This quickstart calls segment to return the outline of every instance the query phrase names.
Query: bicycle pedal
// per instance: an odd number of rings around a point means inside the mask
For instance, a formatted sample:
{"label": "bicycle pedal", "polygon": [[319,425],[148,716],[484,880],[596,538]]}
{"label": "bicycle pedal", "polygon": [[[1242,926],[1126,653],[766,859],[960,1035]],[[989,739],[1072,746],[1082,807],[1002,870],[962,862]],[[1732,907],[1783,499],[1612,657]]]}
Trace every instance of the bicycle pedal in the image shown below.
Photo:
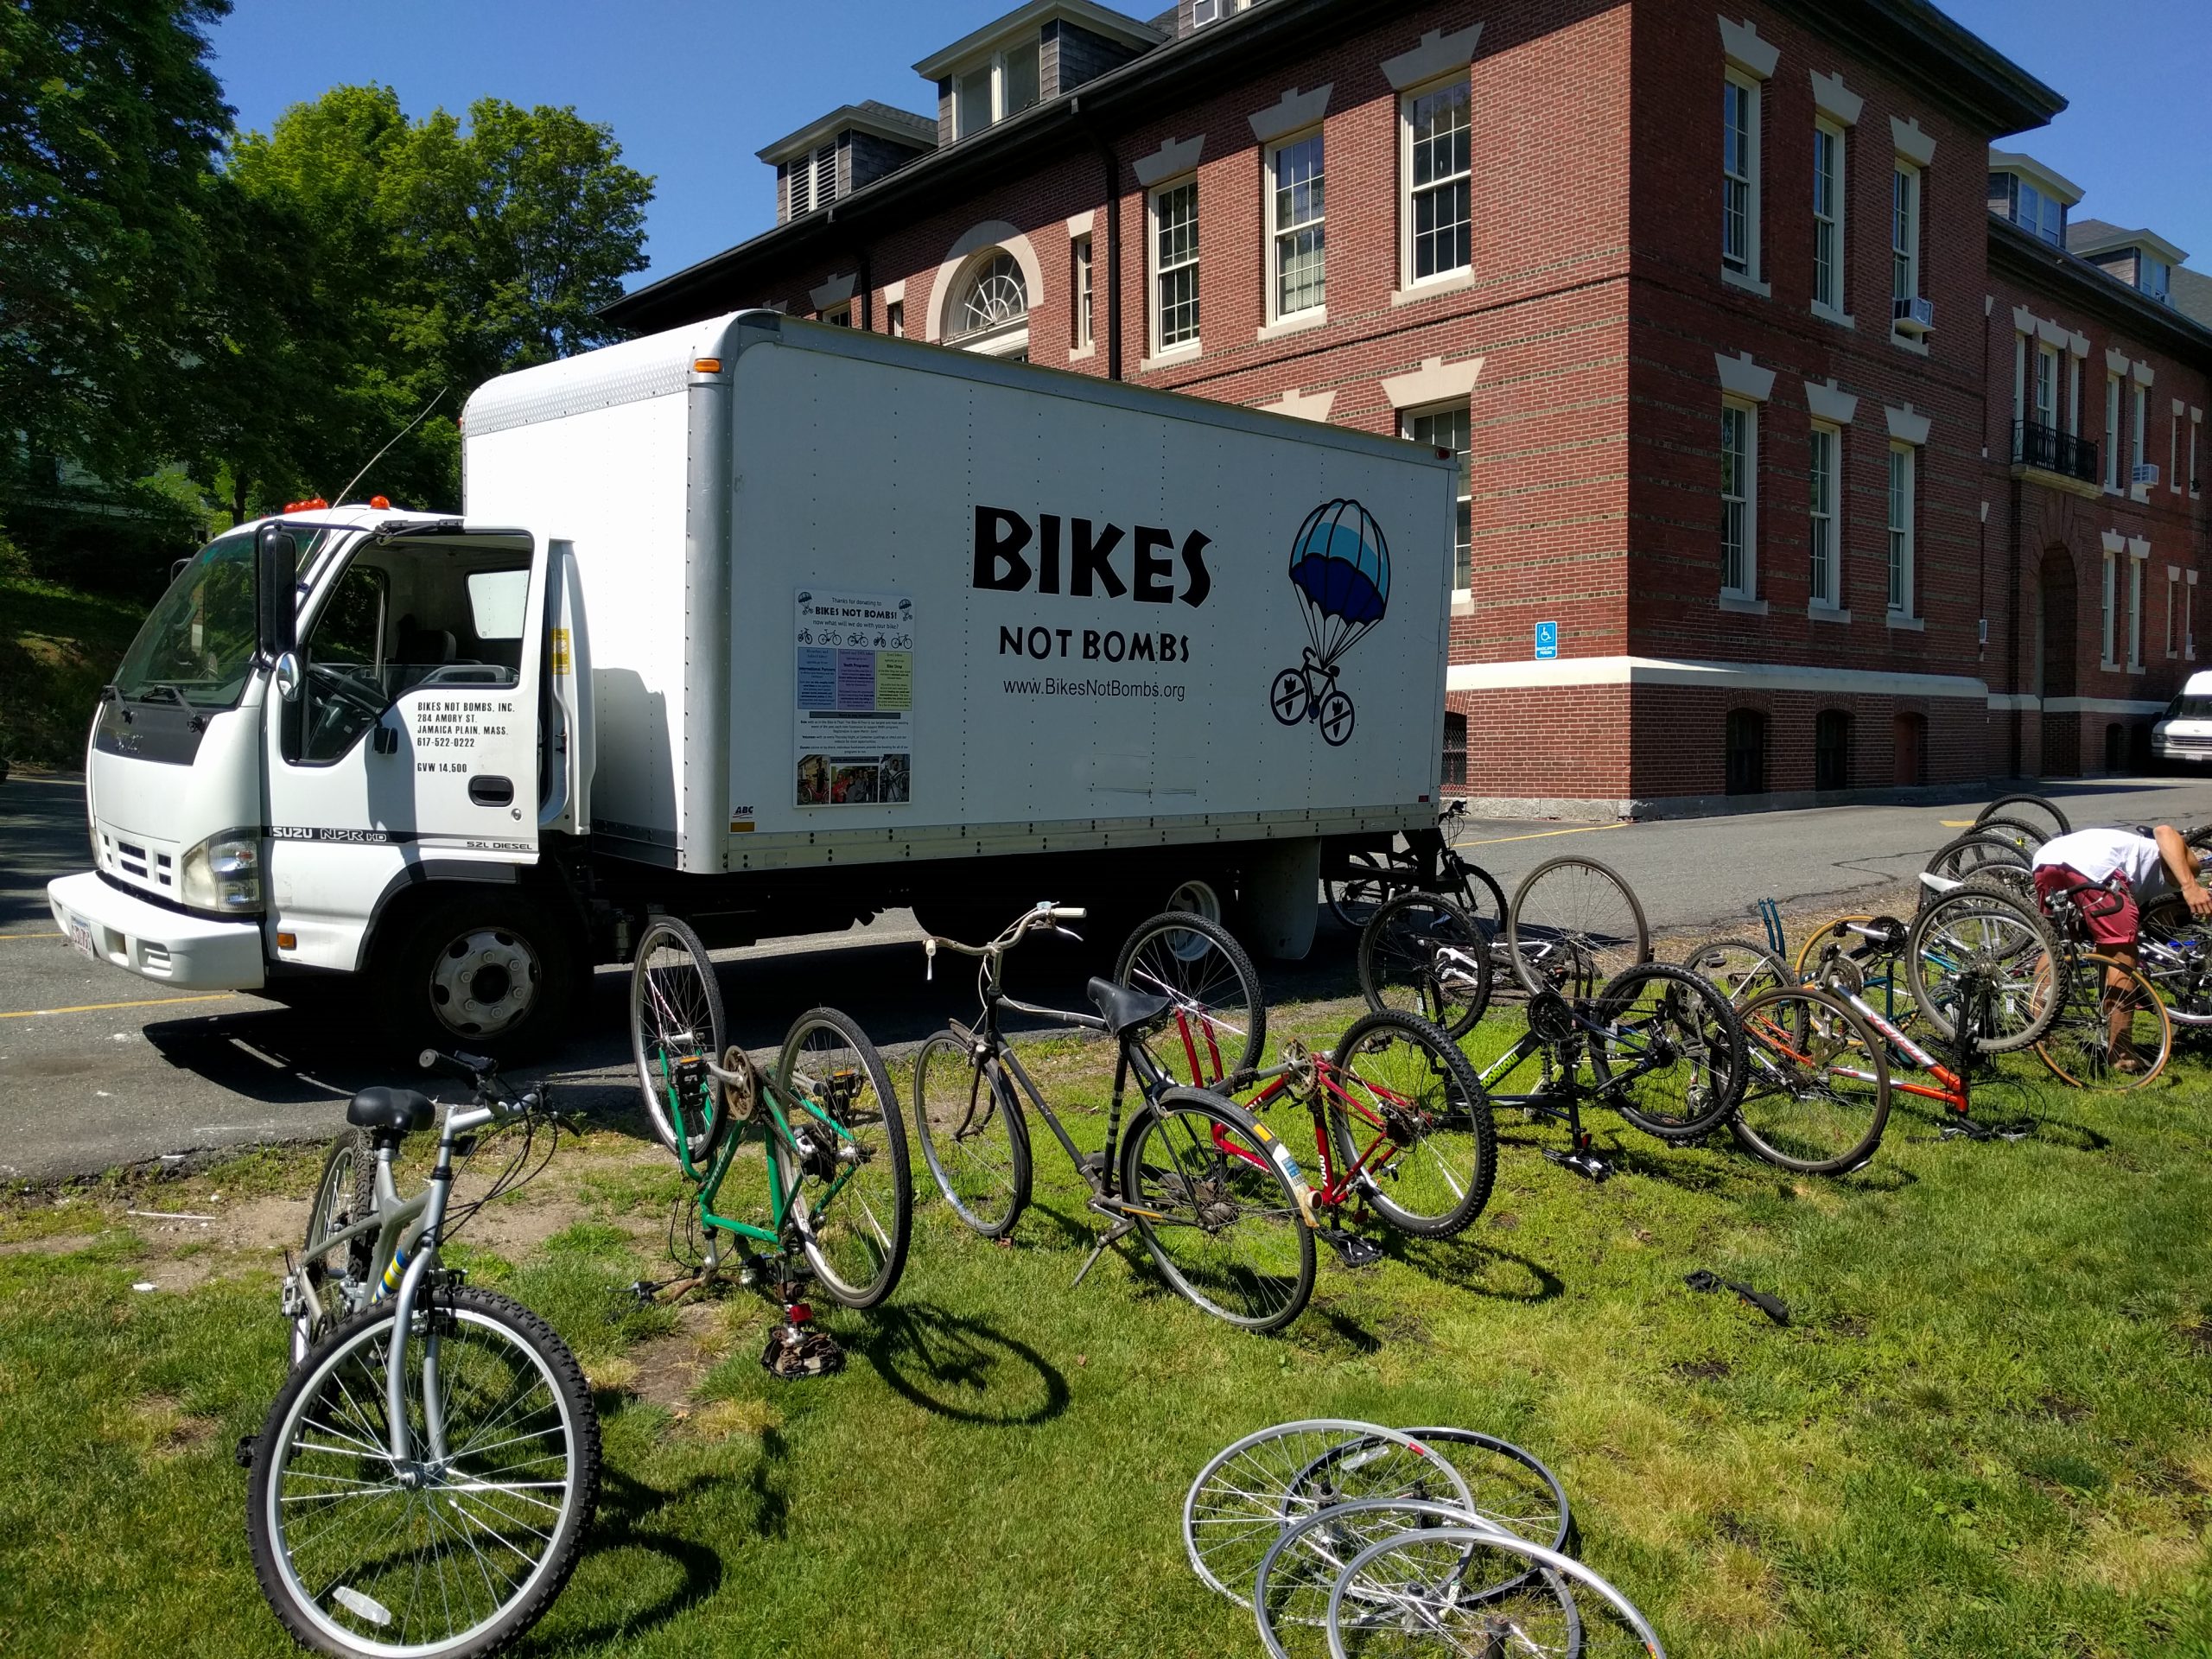
{"label": "bicycle pedal", "polygon": [[235,1445],[233,1455],[236,1465],[242,1469],[251,1469],[254,1464],[257,1434],[248,1434],[240,1437]]}
{"label": "bicycle pedal", "polygon": [[1349,1269],[1358,1269],[1371,1266],[1382,1259],[1385,1253],[1380,1245],[1372,1240],[1338,1228],[1319,1229],[1320,1237],[1336,1251],[1344,1266]]}
{"label": "bicycle pedal", "polygon": [[782,1381],[834,1374],[844,1369],[846,1356],[841,1345],[820,1329],[794,1322],[779,1325],[772,1331],[761,1357],[762,1367]]}

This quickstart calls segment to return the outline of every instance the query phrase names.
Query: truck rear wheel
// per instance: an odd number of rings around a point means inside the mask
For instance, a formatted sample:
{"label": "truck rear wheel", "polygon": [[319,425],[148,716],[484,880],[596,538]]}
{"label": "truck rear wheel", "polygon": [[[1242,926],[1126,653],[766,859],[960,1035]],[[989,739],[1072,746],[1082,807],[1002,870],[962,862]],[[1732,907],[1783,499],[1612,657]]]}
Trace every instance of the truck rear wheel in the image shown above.
{"label": "truck rear wheel", "polygon": [[436,902],[406,924],[380,970],[386,1028],[404,1049],[460,1047],[510,1060],[543,1048],[558,1029],[569,1003],[576,979],[575,946],[546,906],[532,906],[517,893],[480,893]]}

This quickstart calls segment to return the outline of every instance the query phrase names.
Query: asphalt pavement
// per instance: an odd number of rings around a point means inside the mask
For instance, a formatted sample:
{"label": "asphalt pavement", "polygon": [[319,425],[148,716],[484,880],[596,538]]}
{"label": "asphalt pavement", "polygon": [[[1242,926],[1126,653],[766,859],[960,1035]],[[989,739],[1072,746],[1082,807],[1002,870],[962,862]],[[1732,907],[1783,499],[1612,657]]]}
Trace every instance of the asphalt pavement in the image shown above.
{"label": "asphalt pavement", "polygon": [[[179,993],[77,955],[54,929],[43,892],[48,879],[88,867],[81,784],[73,778],[17,775],[0,785],[0,1179],[43,1180],[252,1143],[320,1139],[341,1123],[345,1100],[366,1084],[400,1080],[343,1006],[309,1016],[252,995]],[[1772,896],[1789,907],[1861,908],[1889,899],[1976,810],[1972,805],[1863,805],[1610,826],[1477,820],[1461,827],[1457,844],[1507,890],[1544,860],[1571,852],[1602,859],[1633,884],[1656,934],[1756,931],[1756,900]],[[849,1008],[887,1049],[913,1041],[974,1009],[968,971],[946,962],[927,983],[912,915],[899,911],[842,935],[768,942],[717,956],[733,1040],[772,1051],[797,1014],[823,1002]],[[603,968],[575,1035],[543,1064],[514,1075],[561,1078],[574,1106],[608,1116],[628,1113],[633,1103],[625,1020],[626,971]],[[2077,823],[2212,820],[2212,780],[2144,779],[2044,786]],[[1313,956],[1304,963],[1261,965],[1271,999],[1350,994],[1355,989],[1351,936],[1325,919]],[[1073,950],[1035,947],[1011,988],[1047,1005],[1079,1006],[1086,963]]]}

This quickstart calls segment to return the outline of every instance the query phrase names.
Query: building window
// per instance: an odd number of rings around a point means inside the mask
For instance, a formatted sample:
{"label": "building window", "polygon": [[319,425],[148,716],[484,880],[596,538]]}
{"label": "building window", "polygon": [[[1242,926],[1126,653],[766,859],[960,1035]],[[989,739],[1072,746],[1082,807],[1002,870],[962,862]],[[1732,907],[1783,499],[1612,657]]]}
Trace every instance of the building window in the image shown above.
{"label": "building window", "polygon": [[2101,667],[2110,671],[2116,666],[2114,656],[2117,588],[2117,554],[2108,550],[2103,556],[2101,579]]}
{"label": "building window", "polygon": [[2119,491],[2122,450],[2122,391],[2120,377],[2108,374],[2106,421],[2106,450],[2107,457],[2105,486],[2109,491]]}
{"label": "building window", "polygon": [[2033,420],[2048,431],[2056,431],[2057,425],[2057,403],[2059,390],[2059,354],[2054,347],[2038,343],[2035,352],[2035,366]]}
{"label": "building window", "polygon": [[2139,288],[2148,296],[2161,302],[2170,302],[2170,266],[2166,262],[2154,258],[2147,253],[2140,253]]}
{"label": "building window", "polygon": [[1888,610],[1893,614],[1908,618],[1913,614],[1915,570],[1915,495],[1916,452],[1910,443],[1891,442],[1888,461]]}
{"label": "building window", "polygon": [[2166,566],[2167,582],[2167,601],[2164,621],[2164,655],[2170,659],[2178,657],[2177,635],[2178,608],[2177,601],[2181,573],[2178,566]]}
{"label": "building window", "polygon": [[1318,130],[1276,147],[1269,155],[1274,259],[1273,314],[1278,319],[1325,305],[1325,177],[1323,135]]}
{"label": "building window", "polygon": [[1155,340],[1157,350],[1198,343],[1199,337],[1199,251],[1198,236],[1198,182],[1190,179],[1154,192],[1152,201]]}
{"label": "building window", "polygon": [[853,326],[852,305],[848,302],[833,308],[820,314],[820,321],[830,325],[849,327]]}
{"label": "building window", "polygon": [[1192,25],[1194,29],[1206,26],[1236,12],[1241,12],[1251,3],[1253,0],[1192,0]]}
{"label": "building window", "polygon": [[2184,572],[2183,590],[2183,653],[2184,660],[2193,660],[2195,657],[2193,627],[2193,602],[2195,588],[2198,579],[2196,571]]}
{"label": "building window", "polygon": [[1729,711],[1725,721],[1725,790],[1728,795],[1757,795],[1766,791],[1764,761],[1767,730],[1766,715],[1757,709],[1740,709]]}
{"label": "building window", "polygon": [[1444,745],[1440,781],[1444,788],[1464,790],[1467,780],[1468,738],[1467,716],[1447,710],[1444,718]]}
{"label": "building window", "polygon": [[1039,45],[1033,41],[994,54],[988,60],[954,78],[955,138],[965,138],[1039,104],[1041,93]]}
{"label": "building window", "polygon": [[1403,435],[1412,441],[1451,452],[1457,457],[1458,469],[1454,588],[1464,593],[1471,588],[1471,408],[1465,403],[1426,411],[1407,413],[1403,422]]}
{"label": "building window", "polygon": [[1723,116],[1723,269],[1754,281],[1758,279],[1758,237],[1759,217],[1759,86],[1751,79],[1732,70],[1725,75]]}
{"label": "building window", "polygon": [[1844,311],[1845,137],[1841,127],[1825,120],[1816,121],[1814,137],[1815,174],[1814,190],[1814,304],[1839,315]]}
{"label": "building window", "polygon": [[894,337],[904,337],[906,334],[905,312],[903,301],[891,301],[886,306],[887,331]]}
{"label": "building window", "polygon": [[1910,319],[1913,302],[1919,296],[1918,261],[1921,176],[1918,168],[1899,161],[1893,171],[1892,222],[1892,287],[1893,320]]}
{"label": "building window", "polygon": [[1838,520],[1838,484],[1841,434],[1840,428],[1815,423],[1809,433],[1809,585],[1812,605],[1840,609],[1840,527]]}
{"label": "building window", "polygon": [[2170,453],[2168,470],[2170,489],[2174,493],[2180,493],[2183,487],[2183,477],[2181,468],[2181,433],[2183,419],[2183,412],[2177,408],[2173,415],[2170,433]]}
{"label": "building window", "polygon": [[2190,430],[2188,457],[2189,493],[2193,496],[2201,493],[2201,476],[2198,465],[2198,446],[2201,426],[2201,422],[2192,417]]}
{"label": "building window", "polygon": [[1756,518],[1757,414],[1750,405],[1725,402],[1721,414],[1721,593],[1726,597],[1751,599],[1756,596]]}
{"label": "building window", "polygon": [[1073,269],[1071,286],[1075,298],[1073,312],[1073,346],[1079,350],[1094,343],[1093,273],[1093,240],[1089,235],[1077,238],[1072,244]]}
{"label": "building window", "polygon": [[1927,783],[1929,776],[1929,752],[1928,723],[1924,715],[1909,711],[1897,714],[1893,720],[1894,780],[1897,785],[1917,785]]}
{"label": "building window", "polygon": [[1471,268],[1470,84],[1464,79],[1403,99],[1402,124],[1406,148],[1403,168],[1407,194],[1404,209],[1408,236],[1407,280],[1411,284]]}
{"label": "building window", "polygon": [[785,220],[799,218],[818,207],[826,207],[836,199],[836,146],[833,143],[819,147],[809,156],[798,157],[782,165],[785,185]]}
{"label": "building window", "polygon": [[1990,200],[1994,207],[2001,195],[2005,198],[2010,218],[2024,230],[2057,247],[2064,247],[2066,206],[2013,174],[1992,174]]}
{"label": "building window", "polygon": [[1824,792],[1850,788],[1850,757],[1852,716],[1847,710],[1826,709],[1816,715],[1815,725],[1815,789]]}
{"label": "building window", "polygon": [[2128,606],[2127,667],[2131,672],[2143,669],[2142,639],[2144,571],[2147,560],[2132,556],[2129,559]]}
{"label": "building window", "polygon": [[2138,383],[2133,391],[2133,418],[2131,449],[2132,468],[2129,478],[2132,486],[2144,483],[2143,469],[2145,463],[2147,411],[2147,389]]}
{"label": "building window", "polygon": [[976,271],[961,301],[950,340],[957,340],[1023,321],[1027,313],[1026,288],[1019,264],[1011,254],[1001,251],[995,255]]}

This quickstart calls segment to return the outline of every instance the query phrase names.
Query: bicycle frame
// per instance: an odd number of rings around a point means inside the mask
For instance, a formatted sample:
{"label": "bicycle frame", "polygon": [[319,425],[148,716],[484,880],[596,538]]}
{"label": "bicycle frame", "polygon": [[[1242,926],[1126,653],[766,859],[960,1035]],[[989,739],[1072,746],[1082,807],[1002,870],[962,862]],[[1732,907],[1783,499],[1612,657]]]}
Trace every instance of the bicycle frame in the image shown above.
{"label": "bicycle frame", "polygon": [[[1536,1031],[1534,1019],[1515,1044],[1481,1073],[1478,1079],[1495,1108],[1517,1109],[1567,1127],[1573,1150],[1563,1154],[1547,1149],[1545,1155],[1594,1179],[1601,1179],[1610,1167],[1594,1149],[1592,1137],[1581,1121],[1581,1105],[1586,1099],[1600,1104],[1655,1067],[1648,1056],[1628,1070],[1609,1077],[1604,1084],[1582,1084],[1580,1070],[1588,1036],[1601,1033],[1618,1039],[1628,1034],[1618,1027],[1599,1024],[1586,1014],[1586,1002],[1559,997],[1558,1004],[1572,1023],[1560,1036],[1548,1037]],[[1540,1084],[1534,1092],[1513,1096],[1491,1093],[1492,1084],[1540,1053],[1544,1062]]]}
{"label": "bicycle frame", "polygon": [[[855,1172],[849,1166],[833,1181],[816,1205],[802,1215],[794,1209],[795,1188],[786,1189],[780,1162],[767,1144],[772,1135],[795,1154],[798,1151],[783,1093],[765,1075],[755,1078],[765,1117],[759,1122],[771,1189],[770,1224],[766,1227],[721,1215],[715,1207],[732,1163],[745,1141],[746,1122],[742,1120],[729,1125],[715,1154],[703,1169],[691,1158],[687,1134],[674,1136],[680,1166],[698,1188],[694,1202],[705,1240],[705,1272],[714,1273],[721,1262],[717,1231],[766,1246],[771,1255],[786,1255],[785,1229],[794,1222],[804,1234],[842,1190]],[[854,1137],[812,1099],[801,1095],[796,1104],[817,1122],[849,1143]],[[664,1086],[671,1092],[671,1104],[678,1106],[688,1079],[669,1076],[667,1057],[663,1053]],[[671,1115],[671,1122],[683,1123],[680,1109]],[[702,1075],[696,1086],[709,1086]]]}
{"label": "bicycle frame", "polygon": [[[1367,1105],[1343,1088],[1336,1080],[1333,1065],[1322,1056],[1308,1055],[1304,1064],[1287,1063],[1255,1075],[1249,1081],[1264,1084],[1259,1093],[1242,1102],[1255,1116],[1287,1094],[1300,1100],[1310,1110],[1323,1181],[1310,1191],[1312,1206],[1338,1210],[1356,1198],[1359,1179],[1382,1168],[1402,1148],[1390,1136],[1388,1124]],[[1376,1134],[1340,1177],[1336,1154],[1326,1130],[1325,1096],[1338,1104]],[[1214,1138],[1217,1149],[1256,1166],[1261,1162],[1244,1149],[1224,1141],[1217,1129]],[[1370,1085],[1395,1105],[1411,1104],[1379,1085]],[[1300,1074],[1311,1067],[1311,1081],[1301,1087]]]}

